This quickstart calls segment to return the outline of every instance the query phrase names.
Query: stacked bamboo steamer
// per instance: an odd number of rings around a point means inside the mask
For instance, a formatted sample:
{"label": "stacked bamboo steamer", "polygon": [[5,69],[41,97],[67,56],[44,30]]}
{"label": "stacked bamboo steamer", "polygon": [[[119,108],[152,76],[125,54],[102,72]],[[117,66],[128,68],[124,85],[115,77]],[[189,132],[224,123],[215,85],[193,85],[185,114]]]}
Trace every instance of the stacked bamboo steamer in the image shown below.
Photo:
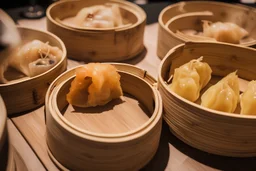
{"label": "stacked bamboo steamer", "polygon": [[177,29],[178,31],[190,29],[196,31],[202,31],[202,24],[201,20],[209,20],[215,22],[219,21],[222,22],[230,22],[234,23],[248,31],[249,37],[239,44],[244,47],[256,47],[256,11],[254,8],[238,5],[234,5],[220,2],[198,1],[193,1],[191,2],[182,2],[178,3],[168,6],[162,10],[158,18],[159,26],[158,36],[157,55],[162,59],[166,54],[169,50],[177,45],[190,41],[195,41],[193,42],[202,41],[209,41],[208,39],[202,38],[195,38],[184,34],[180,34],[181,32],[176,33]]}
{"label": "stacked bamboo steamer", "polygon": [[[73,59],[83,61],[95,61],[99,62],[106,61],[121,61],[129,59],[134,57],[144,50],[143,37],[144,39],[144,30],[146,22],[146,15],[143,9],[136,5],[130,2],[121,0],[96,0],[98,1],[89,0],[85,1],[81,0],[67,0],[65,1],[61,1],[54,3],[47,8],[46,17],[47,15],[47,30],[55,34],[62,39],[66,46],[68,52],[68,56]],[[75,16],[81,9],[85,7],[89,7],[95,5],[102,5],[106,3],[119,5],[122,17],[126,20],[124,27],[106,28],[87,28],[71,27],[63,23],[62,20],[69,17]]]}
{"label": "stacked bamboo steamer", "polygon": [[[6,126],[7,118],[7,113],[4,102],[1,96],[0,97],[0,152],[1,154],[2,153],[2,149],[6,140],[7,134],[7,124]],[[0,154],[0,155],[1,157],[2,155]]]}
{"label": "stacked bamboo steamer", "polygon": [[13,70],[4,74],[9,75],[12,78],[17,78],[4,84],[0,84],[0,94],[1,94],[6,106],[8,115],[23,112],[34,109],[44,104],[45,95],[48,88],[51,82],[64,71],[65,71],[67,66],[66,53],[66,49],[64,43],[56,36],[51,33],[24,27],[19,27],[18,25],[18,29],[24,42],[31,41],[35,39],[41,40],[43,42],[49,42],[49,45],[56,46],[61,49],[63,53],[60,61],[54,67],[47,71],[39,75],[32,77],[24,77],[20,78],[17,76],[21,75]]}
{"label": "stacked bamboo steamer", "polygon": [[63,170],[138,170],[148,163],[152,159],[158,148],[162,125],[162,103],[160,95],[155,86],[156,80],[145,71],[132,65],[112,63],[117,69],[121,77],[120,83],[124,93],[121,99],[113,100],[106,105],[89,108],[76,108],[66,102],[66,95],[69,90],[71,82],[74,79],[76,67],[60,75],[49,87],[46,97],[46,138],[50,155],[54,162]]}
{"label": "stacked bamboo steamer", "polygon": [[207,152],[219,155],[238,157],[247,157],[256,156],[256,116],[244,115],[239,114],[240,110],[238,105],[235,113],[227,113],[209,109],[201,106],[199,101],[195,103],[189,101],[181,97],[172,91],[171,91],[167,82],[170,74],[173,74],[175,68],[177,68],[193,59],[196,59],[203,55],[203,61],[209,64],[212,69],[212,78],[207,87],[216,83],[217,80],[236,70],[239,77],[239,81],[240,91],[243,92],[246,88],[249,81],[256,80],[256,72],[255,68],[256,64],[256,50],[252,48],[244,47],[222,43],[207,42],[189,43],[179,45],[170,50],[162,61],[160,67],[158,75],[158,88],[163,100],[164,110],[164,118],[170,127],[171,132],[186,143],[194,147]]}

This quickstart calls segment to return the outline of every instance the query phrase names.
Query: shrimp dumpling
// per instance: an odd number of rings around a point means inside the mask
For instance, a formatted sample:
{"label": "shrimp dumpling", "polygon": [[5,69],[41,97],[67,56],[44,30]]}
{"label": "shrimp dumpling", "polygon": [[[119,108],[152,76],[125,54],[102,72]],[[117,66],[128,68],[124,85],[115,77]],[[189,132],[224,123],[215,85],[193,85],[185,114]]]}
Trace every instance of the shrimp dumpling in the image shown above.
{"label": "shrimp dumpling", "polygon": [[174,70],[174,74],[172,84],[170,85],[170,89],[176,93],[184,98],[193,102],[197,100],[200,94],[201,89],[204,88],[209,81],[211,77],[211,73],[212,71],[210,67],[207,63],[203,62],[201,62],[203,58],[201,57],[202,58],[195,59],[179,67]]}
{"label": "shrimp dumpling", "polygon": [[233,113],[236,109],[239,98],[238,75],[237,77],[236,72],[233,72],[228,75],[220,80],[219,82],[207,89],[201,97],[201,105],[208,108],[220,111]]}
{"label": "shrimp dumpling", "polygon": [[211,22],[207,21],[203,21],[203,35],[207,37],[214,38],[218,41],[223,42],[230,43],[239,44],[240,40],[248,35],[248,32],[244,29],[233,23],[225,22],[224,23],[220,22],[213,23],[209,24]]}
{"label": "shrimp dumpling", "polygon": [[94,28],[106,28],[117,27],[123,25],[123,21],[119,7],[117,4],[106,4],[104,5],[97,5],[89,7],[82,8],[77,14],[75,17],[63,20],[63,23],[73,26],[85,27]]}
{"label": "shrimp dumpling", "polygon": [[256,82],[255,80],[250,82],[249,81],[248,87],[245,92],[241,94],[240,99],[241,112],[239,113],[246,115],[256,115]]}
{"label": "shrimp dumpling", "polygon": [[82,107],[92,107],[100,105],[105,105],[113,99],[118,98],[123,95],[120,82],[120,76],[117,71],[117,70],[114,66],[109,64],[94,63],[90,63],[76,70],[76,78],[72,81],[69,93],[67,94],[66,98],[69,103],[75,106]]}

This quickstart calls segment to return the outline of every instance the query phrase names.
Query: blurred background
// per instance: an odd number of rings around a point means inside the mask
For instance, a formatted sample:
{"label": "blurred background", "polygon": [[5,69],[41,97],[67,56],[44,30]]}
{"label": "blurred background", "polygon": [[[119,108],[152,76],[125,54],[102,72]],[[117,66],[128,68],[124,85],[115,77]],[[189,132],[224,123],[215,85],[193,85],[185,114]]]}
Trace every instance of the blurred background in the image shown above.
{"label": "blurred background", "polygon": [[[18,7],[27,6],[31,4],[36,4],[40,5],[44,7],[46,7],[50,4],[54,2],[56,0],[9,0],[5,1],[1,0],[0,5],[1,3],[0,7],[6,9],[10,8],[14,8]],[[167,2],[171,3],[180,2],[177,0],[130,0],[128,1],[134,2],[138,4],[155,3]],[[255,0],[217,0],[219,1],[233,3],[246,3],[243,1],[248,1],[250,3],[254,2],[255,5]]]}
{"label": "blurred background", "polygon": [[[45,12],[47,7],[52,3],[59,0],[9,0],[5,1],[1,0],[0,3],[0,8],[4,9],[13,19],[16,23],[17,20],[25,18],[30,19],[37,19],[45,16]],[[180,0],[127,0],[129,1],[137,4],[143,8],[147,14],[147,24],[157,22],[158,16],[161,10],[167,6],[174,3],[180,2]],[[214,0],[217,1],[229,3],[238,3],[244,5],[250,6],[256,8],[256,0]],[[185,1],[193,1],[191,0],[182,0]]]}

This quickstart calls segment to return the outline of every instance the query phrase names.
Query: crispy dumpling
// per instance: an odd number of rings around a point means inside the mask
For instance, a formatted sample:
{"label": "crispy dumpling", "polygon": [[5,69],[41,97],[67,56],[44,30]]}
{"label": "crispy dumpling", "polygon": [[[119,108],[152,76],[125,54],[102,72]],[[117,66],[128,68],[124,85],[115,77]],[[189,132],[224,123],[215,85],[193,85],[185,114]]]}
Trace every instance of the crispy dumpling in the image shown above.
{"label": "crispy dumpling", "polygon": [[248,32],[244,29],[233,23],[225,22],[224,23],[222,22],[211,23],[208,21],[203,21],[203,35],[207,37],[215,38],[218,41],[222,42],[238,44],[242,38],[246,37],[248,34]]}
{"label": "crispy dumpling", "polygon": [[235,72],[228,74],[226,77],[222,78],[219,82],[207,89],[201,97],[201,105],[208,108],[220,111],[233,113],[235,110],[237,106],[237,104],[239,100],[239,82],[238,77]]}
{"label": "crispy dumpling", "polygon": [[204,88],[209,81],[210,80],[212,71],[210,67],[207,63],[203,62],[201,62],[203,58],[201,57],[202,58],[192,60],[189,62],[175,69],[174,72],[172,84],[170,84],[170,88],[171,90],[184,98],[193,102],[197,100],[200,94],[201,89]]}
{"label": "crispy dumpling", "polygon": [[254,80],[250,82],[249,81],[248,87],[245,91],[245,92],[241,94],[240,99],[241,112],[239,113],[246,115],[256,115],[256,81]]}
{"label": "crispy dumpling", "polygon": [[72,81],[69,93],[67,95],[67,101],[71,104],[75,106],[82,107],[92,107],[96,106],[101,105],[101,106],[106,104],[112,100],[118,98],[123,95],[120,82],[120,76],[117,71],[117,70],[114,66],[109,64],[94,63],[90,63],[76,70],[76,78]]}

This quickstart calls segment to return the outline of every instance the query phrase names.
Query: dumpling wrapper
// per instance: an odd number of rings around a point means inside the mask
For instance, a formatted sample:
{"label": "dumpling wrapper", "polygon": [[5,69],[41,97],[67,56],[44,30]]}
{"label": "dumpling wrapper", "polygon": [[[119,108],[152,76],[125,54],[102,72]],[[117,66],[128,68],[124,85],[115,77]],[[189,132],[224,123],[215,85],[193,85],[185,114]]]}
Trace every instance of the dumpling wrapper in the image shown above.
{"label": "dumpling wrapper", "polygon": [[118,27],[123,25],[123,21],[119,6],[116,4],[107,4],[103,5],[96,5],[89,7],[82,8],[77,14],[75,17],[67,18],[61,21],[65,24],[69,25],[73,27],[79,27],[98,28],[107,28]]}
{"label": "dumpling wrapper", "polygon": [[182,97],[188,100],[193,102],[197,100],[200,94],[201,89],[204,88],[211,78],[211,75],[212,71],[210,67],[207,63],[203,62],[200,62],[204,59],[201,56],[200,58],[192,60],[189,62],[179,67],[174,70],[174,74],[172,84],[170,85],[170,89]]}
{"label": "dumpling wrapper", "polygon": [[213,23],[209,24],[211,22],[207,21],[203,21],[203,35],[207,37],[215,38],[217,41],[224,42],[228,43],[239,44],[240,40],[248,35],[248,32],[244,29],[233,23],[225,22],[224,23],[220,22]]}
{"label": "dumpling wrapper", "polygon": [[[6,83],[9,82],[5,79],[4,74],[6,70],[9,66],[21,72],[27,76],[31,77],[42,73],[53,67],[55,65],[61,60],[62,54],[62,50],[61,50],[57,47],[51,46],[47,43],[43,43],[42,41],[38,40],[33,40],[29,42],[28,42],[23,45],[21,45],[15,49],[12,49],[12,52],[10,52],[8,57],[6,57],[7,59],[2,63],[0,64],[4,67],[1,67],[0,72],[0,82],[2,83]],[[36,65],[37,63],[41,63],[41,65]],[[46,61],[52,61],[47,63]]]}
{"label": "dumpling wrapper", "polygon": [[120,82],[120,76],[117,71],[117,70],[114,66],[109,64],[94,63],[90,63],[76,70],[76,78],[72,81],[69,93],[67,94],[66,98],[69,103],[75,106],[82,107],[92,107],[100,105],[101,106],[106,104],[112,100],[118,98],[123,95]]}
{"label": "dumpling wrapper", "polygon": [[256,82],[255,80],[250,82],[249,81],[248,87],[245,91],[245,92],[241,94],[240,99],[241,112],[240,113],[244,115],[256,115]]}
{"label": "dumpling wrapper", "polygon": [[228,74],[226,77],[222,78],[219,82],[207,89],[201,97],[201,105],[208,108],[219,111],[232,113],[236,110],[237,104],[239,100],[239,82],[238,77],[235,72]]}

